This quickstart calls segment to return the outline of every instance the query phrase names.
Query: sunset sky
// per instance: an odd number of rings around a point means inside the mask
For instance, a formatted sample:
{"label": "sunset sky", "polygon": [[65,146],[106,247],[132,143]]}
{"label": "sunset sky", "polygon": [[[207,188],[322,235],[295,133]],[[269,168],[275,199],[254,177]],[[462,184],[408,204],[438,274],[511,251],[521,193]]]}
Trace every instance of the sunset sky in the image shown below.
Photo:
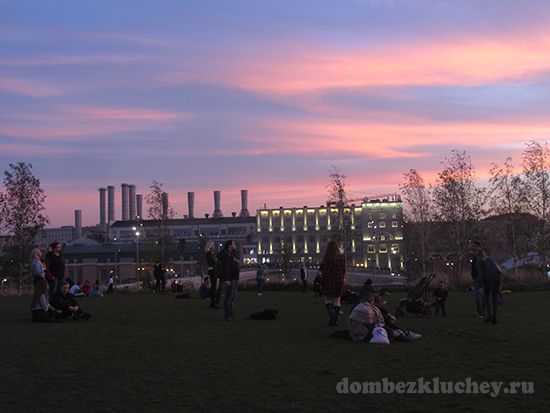
{"label": "sunset sky", "polygon": [[76,1],[0,0],[0,171],[17,161],[30,161],[47,195],[47,213],[53,226],[72,225],[74,209],[82,209],[84,225],[98,224],[98,187],[112,185],[116,187],[116,219],[120,218],[120,183],[136,184],[138,193],[147,193],[153,179],[162,182],[179,217],[187,214],[186,191],[196,192],[196,215],[213,212],[212,190],[222,190],[222,211],[227,215],[240,209],[240,189],[249,189],[249,208],[324,204],[327,198],[327,174],[333,164],[347,174],[351,197],[397,191],[404,172],[414,167],[430,182],[441,168],[441,162],[454,148],[470,153],[480,178],[486,177],[491,164],[512,156],[517,166],[526,141],[550,141],[550,1],[464,0],[451,1],[315,0]]}

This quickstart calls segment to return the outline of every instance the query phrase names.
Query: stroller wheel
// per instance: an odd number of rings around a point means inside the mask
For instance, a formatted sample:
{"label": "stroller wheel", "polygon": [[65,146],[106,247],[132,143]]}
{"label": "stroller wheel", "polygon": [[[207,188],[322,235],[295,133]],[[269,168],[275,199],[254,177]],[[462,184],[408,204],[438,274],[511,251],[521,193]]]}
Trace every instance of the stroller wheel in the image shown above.
{"label": "stroller wheel", "polygon": [[422,312],[422,317],[431,318],[432,314],[432,312],[430,308],[425,308]]}

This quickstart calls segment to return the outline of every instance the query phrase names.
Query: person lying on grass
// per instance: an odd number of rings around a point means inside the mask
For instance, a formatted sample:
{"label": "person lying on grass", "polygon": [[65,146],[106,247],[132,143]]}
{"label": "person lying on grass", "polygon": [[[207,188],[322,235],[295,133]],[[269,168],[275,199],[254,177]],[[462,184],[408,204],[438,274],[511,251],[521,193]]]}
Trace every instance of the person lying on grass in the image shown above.
{"label": "person lying on grass", "polygon": [[69,292],[69,284],[66,282],[62,282],[58,291],[52,299],[52,304],[56,309],[61,310],[61,318],[66,319],[72,318],[74,320],[88,320],[92,316],[88,313],[83,312],[73,296]]}
{"label": "person lying on grass", "polygon": [[382,327],[386,330],[388,337],[400,341],[412,341],[421,338],[421,335],[401,328],[395,324],[396,318],[381,306],[376,306],[376,295],[370,292],[366,292],[361,301],[352,311],[348,320],[350,337],[355,341],[371,341],[373,330],[376,326]]}

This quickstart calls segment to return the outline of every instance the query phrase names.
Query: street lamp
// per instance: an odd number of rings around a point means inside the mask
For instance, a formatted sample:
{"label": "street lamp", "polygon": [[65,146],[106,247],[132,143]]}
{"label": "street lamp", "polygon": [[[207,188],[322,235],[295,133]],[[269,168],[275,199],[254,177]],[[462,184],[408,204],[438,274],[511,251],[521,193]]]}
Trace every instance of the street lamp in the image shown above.
{"label": "street lamp", "polygon": [[139,290],[139,281],[140,283],[139,276],[140,265],[139,252],[139,240],[140,232],[136,230],[139,228],[133,227],[134,232],[135,230],[136,242],[136,267],[137,287]]}

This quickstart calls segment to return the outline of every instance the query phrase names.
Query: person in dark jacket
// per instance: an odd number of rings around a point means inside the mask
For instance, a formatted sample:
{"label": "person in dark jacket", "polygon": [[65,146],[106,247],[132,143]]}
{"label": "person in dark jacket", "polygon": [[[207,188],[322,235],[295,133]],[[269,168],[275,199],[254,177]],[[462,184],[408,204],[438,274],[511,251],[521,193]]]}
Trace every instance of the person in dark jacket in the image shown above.
{"label": "person in dark jacket", "polygon": [[217,271],[217,261],[215,253],[215,246],[214,241],[210,240],[206,243],[205,250],[205,255],[207,266],[207,271],[210,281],[210,288],[209,292],[210,300],[210,308],[219,308],[219,304],[221,296],[221,281],[218,276]]}
{"label": "person in dark jacket", "polygon": [[58,291],[54,295],[52,299],[52,306],[56,309],[61,311],[61,318],[66,319],[71,318],[74,320],[87,320],[92,317],[90,314],[82,311],[79,305],[72,294],[69,293],[69,284],[66,282],[62,282],[59,287]]}
{"label": "person in dark jacket", "polygon": [[477,270],[479,282],[483,289],[485,305],[485,310],[486,316],[484,320],[485,323],[497,324],[497,319],[498,297],[500,293],[502,273],[500,269],[493,258],[488,255],[486,251],[481,250],[480,258],[477,262]]}
{"label": "person in dark jacket", "polygon": [[49,290],[50,300],[59,288],[59,285],[64,281],[65,275],[65,265],[63,257],[61,255],[62,247],[59,242],[56,241],[50,244],[50,251],[47,253],[45,258],[46,270],[47,275],[46,278],[50,280],[49,283]]}
{"label": "person in dark jacket", "polygon": [[335,240],[330,240],[327,244],[324,257],[321,266],[322,277],[321,278],[321,285],[322,291],[325,297],[325,302],[329,316],[329,326],[336,326],[341,306],[341,300],[344,290],[344,279],[346,271],[346,265],[344,256]]}
{"label": "person in dark jacket", "polygon": [[477,263],[481,256],[482,247],[480,241],[472,241],[470,245],[471,261],[471,276],[473,283],[473,289],[474,297],[476,305],[476,311],[477,317],[482,318],[485,316],[485,304],[484,297],[481,291],[482,287],[478,279],[478,267]]}
{"label": "person in dark jacket", "polygon": [[240,270],[239,261],[236,255],[236,245],[234,240],[229,240],[225,242],[221,257],[220,271],[221,279],[225,286],[224,309],[224,316],[227,321],[234,321],[235,319],[233,309],[237,292]]}

